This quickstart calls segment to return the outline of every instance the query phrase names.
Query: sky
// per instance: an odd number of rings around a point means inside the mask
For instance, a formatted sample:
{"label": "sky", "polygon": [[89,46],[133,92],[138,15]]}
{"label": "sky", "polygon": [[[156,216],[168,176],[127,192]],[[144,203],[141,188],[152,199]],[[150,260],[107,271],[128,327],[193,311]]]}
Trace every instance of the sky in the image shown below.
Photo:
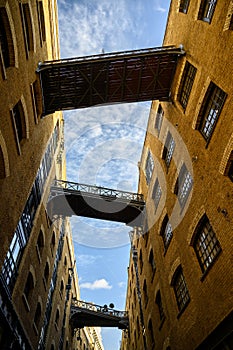
{"label": "sky", "polygon": [[[71,181],[129,191],[137,193],[138,173],[137,163],[140,159],[151,103],[142,103],[120,104],[64,112],[65,126],[65,144],[67,163],[67,179]],[[59,29],[61,58],[74,57],[96,54],[112,52],[162,46],[170,0],[57,0],[58,6]],[[79,276],[81,299],[101,305],[114,303],[115,309],[124,310],[127,284],[127,271],[130,250],[129,237],[130,228],[123,224],[88,219],[74,216],[71,220],[72,231],[75,250],[77,271]],[[102,327],[102,336],[105,350],[120,350],[121,330]]]}

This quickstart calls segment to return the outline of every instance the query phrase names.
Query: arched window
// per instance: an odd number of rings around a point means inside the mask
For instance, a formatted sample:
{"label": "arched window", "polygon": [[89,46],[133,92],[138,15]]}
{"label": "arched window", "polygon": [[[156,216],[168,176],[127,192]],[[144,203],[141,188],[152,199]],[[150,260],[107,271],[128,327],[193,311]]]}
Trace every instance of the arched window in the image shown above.
{"label": "arched window", "polygon": [[13,41],[11,29],[9,19],[6,8],[4,7],[0,7],[0,42],[2,57],[4,68],[7,68],[15,65],[15,58]]}
{"label": "arched window", "polygon": [[167,214],[166,214],[163,221],[160,234],[162,237],[164,245],[165,252],[167,250],[173,235],[172,228],[172,227],[169,221],[168,216]]}
{"label": "arched window", "polygon": [[51,249],[52,253],[53,253],[55,249],[55,245],[56,241],[55,233],[54,230],[52,235],[51,242]]}
{"label": "arched window", "polygon": [[38,1],[37,4],[38,19],[40,32],[40,36],[41,46],[42,46],[43,41],[46,41],[46,36],[45,23],[44,14],[43,3],[42,1]]}
{"label": "arched window", "polygon": [[153,328],[152,321],[150,318],[148,324],[149,337],[151,345],[151,347],[152,349],[155,343],[154,334]]}
{"label": "arched window", "polygon": [[145,306],[145,308],[148,302],[148,298],[147,285],[146,280],[144,280],[143,289],[144,300]]}
{"label": "arched window", "polygon": [[178,309],[180,312],[183,311],[189,302],[190,300],[190,298],[188,290],[184,276],[183,271],[181,266],[179,266],[176,270],[173,277],[172,282],[172,284],[176,298]]}
{"label": "arched window", "polygon": [[60,287],[60,291],[61,297],[63,295],[64,289],[64,283],[62,279],[61,281]]}
{"label": "arched window", "polygon": [[34,318],[34,323],[38,331],[39,327],[39,326],[41,318],[41,306],[40,302],[38,302]]}
{"label": "arched window", "polygon": [[162,302],[161,295],[160,291],[158,291],[156,297],[156,303],[158,307],[159,315],[161,323],[165,318],[165,316]]}
{"label": "arched window", "polygon": [[46,285],[47,285],[49,277],[49,265],[47,261],[45,266],[44,273],[44,278]]}
{"label": "arched window", "polygon": [[194,234],[194,238],[192,244],[202,271],[203,273],[207,271],[214,262],[221,250],[220,244],[212,227],[208,218],[205,214],[199,222]]}
{"label": "arched window", "polygon": [[19,155],[20,153],[21,155],[21,151],[20,144],[22,141],[22,140],[26,138],[26,124],[23,106],[21,101],[19,101],[13,108],[11,111],[13,125],[15,133],[16,141]]}
{"label": "arched window", "polygon": [[31,13],[30,8],[28,3],[20,3],[20,7],[22,22],[24,37],[26,53],[26,57],[28,58],[29,51],[34,51],[34,46],[33,31]]}
{"label": "arched window", "polygon": [[55,319],[55,323],[57,327],[58,327],[60,315],[59,309],[57,309]]}
{"label": "arched window", "polygon": [[24,296],[26,297],[28,304],[30,301],[31,297],[34,287],[34,279],[32,273],[29,271],[26,283],[24,289]]}
{"label": "arched window", "polygon": [[38,256],[39,254],[39,258],[41,258],[44,246],[44,238],[42,230],[40,230],[37,241],[37,245],[36,245]]}

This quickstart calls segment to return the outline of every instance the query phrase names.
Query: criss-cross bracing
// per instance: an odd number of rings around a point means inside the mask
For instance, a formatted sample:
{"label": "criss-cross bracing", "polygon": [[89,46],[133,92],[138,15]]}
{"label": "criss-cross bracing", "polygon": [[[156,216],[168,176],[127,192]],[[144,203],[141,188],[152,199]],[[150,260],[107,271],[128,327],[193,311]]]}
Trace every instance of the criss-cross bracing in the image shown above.
{"label": "criss-cross bracing", "polygon": [[70,316],[70,322],[73,329],[82,328],[86,326],[94,327],[98,326],[99,327],[116,327],[120,329],[128,329],[129,323],[128,315],[126,311],[119,311],[112,308],[107,307],[107,305],[102,306],[77,300],[73,300],[72,302]]}
{"label": "criss-cross bracing", "polygon": [[165,101],[169,101],[172,83],[179,56],[184,54],[183,48],[177,48],[173,46],[161,47],[96,55],[74,58],[51,61],[47,61],[39,64],[38,70],[41,86],[43,105],[43,116],[59,110],[68,110],[115,103],[124,103],[155,100]]}
{"label": "criss-cross bracing", "polygon": [[145,203],[142,195],[135,193],[111,189],[103,187],[76,183],[56,179],[51,187],[50,195],[47,206],[48,213],[51,218],[57,215],[70,216],[75,215],[105,220],[121,222],[133,227],[134,226],[142,226],[144,215]]}

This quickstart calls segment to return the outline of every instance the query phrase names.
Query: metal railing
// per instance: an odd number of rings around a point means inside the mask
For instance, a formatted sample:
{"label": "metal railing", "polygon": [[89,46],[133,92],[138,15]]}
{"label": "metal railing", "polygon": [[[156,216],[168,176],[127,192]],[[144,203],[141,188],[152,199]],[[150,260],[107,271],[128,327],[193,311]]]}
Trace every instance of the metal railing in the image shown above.
{"label": "metal railing", "polygon": [[93,311],[97,313],[105,314],[106,315],[118,317],[122,318],[123,317],[128,317],[128,312],[126,311],[122,311],[116,310],[112,308],[105,306],[107,305],[101,306],[96,304],[90,303],[84,301],[73,299],[72,301],[71,308],[74,312],[76,307],[81,308],[85,310]]}
{"label": "metal railing", "polygon": [[37,69],[37,73],[49,67],[51,67],[58,64],[61,65],[66,65],[78,63],[82,63],[95,60],[98,61],[98,60],[109,59],[120,57],[124,57],[124,58],[128,57],[132,57],[144,55],[168,53],[184,54],[184,50],[180,47],[177,47],[173,45],[169,45],[171,46],[167,46],[148,48],[140,49],[124,51],[115,52],[92,55],[87,56],[70,58],[57,60],[40,62]]}
{"label": "metal railing", "polygon": [[55,180],[52,185],[51,192],[53,192],[53,187],[57,187],[68,190],[76,191],[93,195],[106,197],[114,199],[119,199],[131,201],[144,202],[144,198],[142,194],[135,193],[124,191],[112,189],[107,188],[99,186],[76,183],[62,180]]}

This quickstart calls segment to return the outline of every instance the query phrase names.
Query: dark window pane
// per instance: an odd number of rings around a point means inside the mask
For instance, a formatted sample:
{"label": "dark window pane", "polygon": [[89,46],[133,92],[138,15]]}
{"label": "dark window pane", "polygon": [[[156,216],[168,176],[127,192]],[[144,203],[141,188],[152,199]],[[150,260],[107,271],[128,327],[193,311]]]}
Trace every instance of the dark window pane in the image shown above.
{"label": "dark window pane", "polygon": [[179,94],[179,101],[184,109],[186,109],[188,101],[191,91],[195,77],[196,73],[196,68],[193,66],[188,62],[186,62],[186,63],[182,77],[181,84],[181,86]]}

